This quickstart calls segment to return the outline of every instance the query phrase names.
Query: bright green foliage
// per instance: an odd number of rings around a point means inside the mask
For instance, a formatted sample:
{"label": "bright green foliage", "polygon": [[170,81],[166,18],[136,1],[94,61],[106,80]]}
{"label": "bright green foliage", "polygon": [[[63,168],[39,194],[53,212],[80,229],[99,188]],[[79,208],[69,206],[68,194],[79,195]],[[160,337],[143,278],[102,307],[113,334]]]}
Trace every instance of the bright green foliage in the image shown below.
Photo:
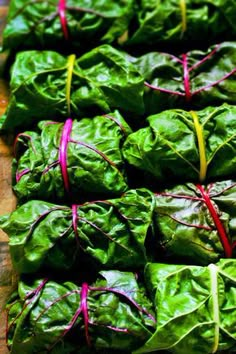
{"label": "bright green foliage", "polygon": [[[3,35],[3,43],[4,49],[12,49],[18,51],[27,48],[37,48],[41,49],[50,48],[59,48],[76,47],[77,50],[84,51],[84,48],[91,48],[103,43],[116,43],[119,39],[126,31],[129,25],[130,20],[134,12],[134,0],[114,0],[110,1],[102,0],[79,0],[66,0],[64,12],[65,20],[65,26],[61,25],[60,14],[58,10],[59,0],[11,0],[10,5],[7,22]],[[65,35],[68,31],[68,37]]]}
{"label": "bright green foliage", "polygon": [[38,271],[42,267],[57,270],[81,269],[83,260],[88,263],[91,271],[94,263],[98,268],[139,269],[145,265],[148,259],[145,245],[149,229],[152,224],[152,216],[155,202],[153,194],[146,189],[128,191],[120,198],[108,200],[100,200],[93,202],[88,202],[81,205],[73,205],[72,208],[34,200],[19,207],[9,215],[0,218],[1,228],[8,233],[10,250],[13,264],[19,273],[30,273]]}
{"label": "bright green foliage", "polygon": [[192,47],[208,42],[214,43],[223,38],[225,40],[234,39],[236,34],[235,7],[235,0],[146,0],[142,0],[138,11],[136,13],[138,22],[129,42],[130,44],[137,45],[143,43],[153,45],[162,42],[171,44],[176,46],[181,43],[186,43]]}
{"label": "bright green foliage", "polygon": [[[111,115],[98,116],[92,119],[86,118],[79,121],[71,121],[69,118],[66,123],[44,122],[40,123],[41,133],[27,132],[18,135],[15,146],[16,156],[14,163],[14,175],[13,179],[14,189],[19,199],[29,199],[66,200],[71,203],[76,200],[81,200],[86,192],[86,200],[88,200],[88,195],[93,200],[102,194],[110,197],[120,195],[128,188],[124,160],[121,154],[121,148],[126,135],[132,131],[121,116],[118,111],[110,114]],[[68,130],[68,122],[70,126]]]}
{"label": "bright green foliage", "polygon": [[97,349],[110,351],[117,349],[122,353],[129,352],[143,344],[153,333],[156,325],[152,310],[152,305],[145,292],[133,273],[114,271],[103,271],[96,282],[90,286],[86,282],[80,286],[71,282],[58,282],[46,279],[37,279],[33,280],[25,279],[19,281],[18,292],[13,295],[8,305],[8,344],[11,349],[11,354],[17,354],[22,353],[26,354],[47,353],[49,349],[51,354],[92,353]]}
{"label": "bright green foliage", "polygon": [[148,172],[154,177],[157,182],[165,182],[170,181],[174,184],[192,181],[199,182],[208,181],[219,178],[235,176],[236,164],[236,106],[224,105],[217,107],[208,107],[198,112],[186,111],[179,109],[168,110],[158,114],[151,116],[147,119],[149,126],[141,129],[128,136],[123,147],[123,154],[128,163],[140,169]]}
{"label": "bright green foliage", "polygon": [[144,112],[143,94],[144,88],[144,80],[132,63],[127,59],[125,55],[108,45],[104,45],[90,51],[77,59],[74,55],[64,56],[52,51],[29,51],[18,53],[12,68],[10,85],[11,93],[8,108],[0,120],[0,128],[7,130],[22,129],[35,125],[38,121],[47,119],[64,120],[69,117],[76,119],[82,117],[108,113],[115,109],[119,109],[126,112],[140,114]]}
{"label": "bright green foliage", "polygon": [[235,181],[228,180],[211,183],[207,185],[197,185],[190,183],[183,185],[178,185],[161,191],[156,194],[155,215],[154,221],[156,237],[163,253],[166,256],[165,261],[173,262],[173,260],[183,263],[185,262],[198,265],[206,265],[217,262],[221,258],[228,257],[232,257],[233,251],[233,245],[236,240],[236,185]]}
{"label": "bright green foliage", "polygon": [[220,260],[217,264],[210,264],[208,267],[167,264],[148,264],[145,270],[145,281],[148,286],[154,300],[157,312],[157,328],[154,334],[142,348],[134,353],[144,353],[162,350],[167,350],[172,353],[183,354],[215,353],[219,351],[234,352],[236,341],[236,259]]}
{"label": "bright green foliage", "polygon": [[235,104],[236,100],[236,82],[235,78],[236,72],[236,42],[224,42],[220,44],[212,46],[205,51],[197,50],[192,50],[185,54],[176,55],[156,51],[144,55],[138,58],[130,58],[144,78],[146,87],[144,96],[145,104],[145,110],[147,114],[154,114],[170,108],[202,109],[209,105],[216,106],[226,102],[230,104]]}

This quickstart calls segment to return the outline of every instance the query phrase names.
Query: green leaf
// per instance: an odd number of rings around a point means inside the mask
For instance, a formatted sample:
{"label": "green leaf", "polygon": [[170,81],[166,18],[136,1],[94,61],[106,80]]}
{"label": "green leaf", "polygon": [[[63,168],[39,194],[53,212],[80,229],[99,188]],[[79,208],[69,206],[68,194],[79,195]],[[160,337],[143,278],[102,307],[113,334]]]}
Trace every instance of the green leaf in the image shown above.
{"label": "green leaf", "polygon": [[14,189],[19,199],[29,199],[66,200],[70,202],[83,199],[83,195],[86,193],[90,194],[90,199],[94,199],[101,195],[118,196],[128,189],[127,180],[123,157],[121,154],[121,147],[126,135],[132,131],[117,110],[109,115],[98,116],[92,119],[86,118],[79,121],[73,121],[68,119],[65,124],[52,122],[42,122],[40,125],[41,133],[27,132],[18,135],[15,146],[16,156],[14,163]]}
{"label": "green leaf", "polygon": [[[235,204],[233,201],[236,195],[236,185],[234,181],[229,180],[225,181],[215,182],[204,186],[196,185],[189,183],[162,190],[156,194],[156,201],[154,218],[155,232],[158,242],[165,257],[165,261],[169,262],[174,260],[182,263],[185,262],[198,265],[207,265],[212,262],[215,263],[221,258],[226,257],[232,257],[233,249],[233,245],[235,241]],[[211,204],[209,206],[209,199]]]}
{"label": "green leaf", "polygon": [[236,323],[235,317],[236,309],[235,296],[236,276],[235,267],[236,261],[232,259],[227,260],[221,260],[216,265],[212,264],[206,267],[179,265],[157,264],[147,264],[145,271],[145,278],[153,297],[157,311],[157,326],[156,331],[143,347],[134,353],[143,353],[161,350],[168,350],[173,353],[183,354],[187,352],[190,354],[207,353],[215,353],[222,350],[230,351],[235,349],[236,331],[235,333]]}
{"label": "green leaf", "polygon": [[136,12],[136,19],[137,23],[136,27],[130,35],[129,44],[136,45],[143,43],[153,45],[163,43],[168,43],[170,47],[174,45],[187,44],[192,47],[202,46],[203,42],[217,43],[223,38],[226,40],[234,40],[236,32],[234,6],[234,2],[230,0],[226,1],[218,0],[213,2],[210,0],[197,1],[199,0],[181,1],[155,0],[141,0],[139,11]]}
{"label": "green leaf", "polygon": [[[60,20],[60,13],[58,10],[58,0],[43,1],[39,0],[34,1],[14,0],[11,1],[7,19],[7,23],[3,35],[3,43],[4,49],[11,49],[17,51],[28,48],[36,49],[55,48],[60,49],[65,48],[76,48],[76,51],[84,51],[85,48],[91,48],[103,43],[117,43],[120,37],[128,28],[131,19],[135,10],[135,4],[133,0],[113,0],[108,2],[104,0],[93,0],[89,2],[85,0],[80,0],[80,2],[73,0],[66,2],[64,11],[65,21],[65,26],[63,27]],[[65,31],[68,31],[68,38],[66,38]]]}
{"label": "green leaf", "polygon": [[210,105],[215,106],[225,103],[234,104],[236,99],[236,85],[235,81],[236,63],[236,42],[225,42],[210,47],[203,51],[195,49],[184,54],[178,56],[172,54],[160,52],[153,52],[145,54],[137,58],[132,57],[130,60],[137,68],[144,78],[146,87],[144,95],[145,107],[146,114],[154,114],[170,108],[195,109],[202,109]]}
{"label": "green leaf", "polygon": [[91,51],[76,59],[73,54],[67,57],[51,51],[29,51],[18,53],[12,68],[10,86],[11,92],[9,104],[6,111],[0,121],[0,127],[4,130],[11,130],[27,128],[33,126],[41,120],[50,119],[64,120],[68,118],[79,118],[108,113],[115,109],[121,109],[122,111],[141,115],[144,111],[143,95],[144,87],[144,80],[135,67],[124,54],[108,45],[103,45]]}
{"label": "green leaf", "polygon": [[93,351],[100,350],[118,350],[123,352],[135,349],[146,341],[155,330],[155,322],[151,303],[146,296],[143,286],[137,280],[135,275],[127,272],[109,271],[103,271],[94,284],[90,285],[83,283],[81,287],[71,282],[57,282],[46,279],[39,279],[31,280],[26,278],[19,281],[18,296],[15,294],[8,304],[8,342],[12,354],[25,353],[43,353],[49,350],[53,353],[72,353],[89,349]]}
{"label": "green leaf", "polygon": [[85,261],[91,269],[93,264],[100,269],[108,268],[125,269],[139,269],[147,263],[149,251],[145,249],[149,230],[152,224],[152,216],[155,203],[153,194],[146,189],[139,190],[131,190],[123,194],[121,198],[95,201],[73,206],[72,208],[36,200],[31,201],[19,207],[9,215],[0,218],[0,226],[8,234],[10,250],[13,264],[18,273],[33,273],[43,268],[60,271],[61,270],[80,269]]}
{"label": "green leaf", "polygon": [[[176,109],[164,111],[161,113],[151,116],[147,119],[149,126],[136,131],[127,138],[123,147],[123,154],[128,163],[140,169],[148,172],[158,182],[167,182],[176,183],[193,181],[198,182],[203,182],[201,171],[203,157],[206,164],[205,173],[205,182],[225,177],[233,177],[235,173],[236,155],[235,156],[236,146],[236,122],[234,118],[236,113],[235,106],[224,104],[222,106],[216,107],[208,107],[195,113],[198,117],[199,125],[202,129],[201,140],[198,135],[192,112]],[[204,146],[204,156],[200,152],[200,141]]]}

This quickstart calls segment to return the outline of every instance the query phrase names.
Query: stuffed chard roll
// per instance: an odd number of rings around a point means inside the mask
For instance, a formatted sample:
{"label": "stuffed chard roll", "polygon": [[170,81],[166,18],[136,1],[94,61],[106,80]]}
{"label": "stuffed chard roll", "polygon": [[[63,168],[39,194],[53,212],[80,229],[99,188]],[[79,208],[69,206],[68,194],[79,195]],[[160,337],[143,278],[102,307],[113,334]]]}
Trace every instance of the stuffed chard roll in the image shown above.
{"label": "stuffed chard roll", "polygon": [[148,44],[155,45],[160,43],[169,44],[170,47],[178,45],[178,47],[182,44],[194,47],[203,45],[203,41],[209,43],[215,43],[224,38],[224,40],[230,40],[234,39],[236,34],[235,11],[235,5],[234,1],[228,0],[220,0],[216,1],[206,0],[159,0],[155,1],[145,0],[141,0],[139,8],[136,12],[136,26],[130,34],[129,43],[133,45],[144,44]]}
{"label": "stuffed chard roll", "polygon": [[125,136],[131,132],[129,127],[117,111],[108,115],[101,116],[97,116],[93,119],[85,118],[79,121],[73,121],[69,118],[65,123],[60,123],[44,121],[39,124],[41,131],[38,133],[29,131],[18,135],[15,144],[15,156],[13,172],[13,177],[14,191],[19,199],[26,199],[31,198],[53,200],[69,200],[71,204],[75,199],[80,201],[84,193],[88,194],[92,197],[100,195],[118,196],[128,189],[124,160],[121,153],[121,149]]}
{"label": "stuffed chard roll", "polygon": [[7,343],[11,354],[26,353],[24,354],[43,353],[62,354],[77,353],[106,352],[116,350],[122,353],[129,353],[143,344],[154,332],[156,324],[151,302],[146,296],[144,288],[133,273],[114,271],[102,271],[96,282],[90,285],[85,282],[80,286],[71,282],[57,282],[46,279],[37,279],[33,280],[23,279],[19,282],[18,292],[14,294],[8,304]]}
{"label": "stuffed chard roll", "polygon": [[206,182],[231,176],[235,176],[236,166],[236,106],[232,106],[224,103],[221,107],[208,107],[200,111],[186,111],[179,109],[167,110],[155,115],[150,116],[147,120],[148,126],[133,133],[128,136],[123,147],[123,153],[125,158],[129,164],[148,173],[157,182],[175,182],[175,184],[193,181],[196,182]]}
{"label": "stuffed chard roll", "polygon": [[0,218],[0,226],[9,236],[10,251],[13,263],[19,273],[28,273],[35,272],[43,267],[48,269],[57,270],[80,269],[83,262],[97,268],[138,269],[144,266],[149,258],[146,249],[150,229],[152,225],[152,217],[155,201],[153,193],[144,189],[127,191],[122,197],[108,200],[100,200],[70,207],[39,201],[31,201],[19,207],[9,215]]}
{"label": "stuffed chard roll", "polygon": [[42,49],[49,48],[74,48],[81,50],[94,47],[102,43],[117,43],[119,39],[128,29],[129,24],[134,12],[135,0],[113,0],[108,2],[105,0],[94,0],[90,1],[82,0],[55,0],[45,1],[39,0],[26,2],[25,0],[11,0],[6,25],[3,34],[3,45],[4,49],[12,49],[16,51],[22,50],[22,48]]}
{"label": "stuffed chard roll", "polygon": [[73,54],[67,57],[52,51],[28,51],[18,53],[12,68],[10,84],[11,93],[8,107],[0,120],[0,128],[7,130],[13,130],[17,128],[28,128],[43,119],[59,119],[64,120],[69,116],[73,118],[108,113],[116,108],[131,113],[142,114],[144,110],[143,96],[144,86],[144,79],[133,64],[122,53],[108,45],[104,45],[94,49],[78,58]]}
{"label": "stuffed chard roll", "polygon": [[216,262],[222,257],[232,258],[234,248],[236,241],[236,207],[235,203],[236,197],[236,181],[228,180],[213,183],[206,185],[188,183],[184,185],[179,185],[156,193],[156,198],[154,220],[155,233],[162,251],[169,261],[177,260],[182,263],[186,261],[199,265],[206,265],[210,263]]}
{"label": "stuffed chard roll", "polygon": [[236,82],[235,78],[236,68],[236,42],[226,42],[210,47],[207,51],[193,50],[178,56],[172,54],[159,52],[152,52],[144,55],[138,58],[131,58],[132,61],[143,76],[145,80],[146,87],[144,96],[145,104],[145,111],[149,114],[154,114],[170,108],[189,108],[201,109],[210,105],[216,106],[226,102],[233,105],[236,101]]}
{"label": "stuffed chard roll", "polygon": [[155,333],[140,350],[135,351],[134,353],[144,353],[158,351],[167,351],[172,353],[181,354],[217,353],[222,351],[231,352],[235,352],[236,338],[235,330],[236,326],[236,269],[236,260],[229,259],[227,260],[221,260],[216,264],[211,264],[205,267],[198,266],[158,264],[151,263],[146,266],[145,273],[145,283],[150,291],[157,311],[157,325]]}

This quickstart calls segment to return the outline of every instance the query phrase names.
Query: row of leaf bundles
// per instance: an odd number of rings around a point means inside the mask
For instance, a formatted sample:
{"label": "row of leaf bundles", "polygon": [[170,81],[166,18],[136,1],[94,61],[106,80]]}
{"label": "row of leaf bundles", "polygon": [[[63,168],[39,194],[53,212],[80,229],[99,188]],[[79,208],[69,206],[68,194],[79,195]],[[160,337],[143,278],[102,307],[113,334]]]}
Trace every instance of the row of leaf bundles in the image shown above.
{"label": "row of leaf bundles", "polygon": [[87,117],[76,122],[69,119],[64,123],[42,121],[39,126],[41,130],[39,133],[28,131],[17,136],[15,146],[15,158],[13,162],[13,184],[15,193],[21,202],[28,199],[43,199],[60,201],[69,200],[71,204],[75,199],[80,200],[85,193],[87,200],[103,196],[119,196],[129,188],[135,182],[133,173],[127,173],[131,165],[137,172],[136,168],[148,174],[146,181],[142,177],[142,187],[151,187],[157,190],[160,183],[167,183],[169,179],[172,183],[199,182],[208,182],[225,178],[235,178],[236,164],[236,107],[224,104],[219,107],[209,107],[197,112],[177,109],[170,110],[151,116],[147,120],[148,126],[133,133],[118,111],[91,119]]}
{"label": "row of leaf bundles", "polygon": [[0,119],[0,128],[7,130],[27,128],[44,119],[59,119],[64,120],[69,116],[77,119],[81,117],[107,113],[118,109],[129,117],[129,120],[138,124],[140,117],[159,112],[165,109],[174,108],[201,109],[209,105],[219,105],[226,102],[233,105],[236,100],[236,82],[234,76],[236,65],[236,42],[225,42],[210,48],[204,52],[197,50],[192,51],[177,57],[171,54],[154,52],[135,58],[106,45],[96,48],[76,59],[75,54],[67,57],[51,51],[31,51],[19,53],[12,68],[10,86],[11,92],[10,101],[6,111]]}
{"label": "row of leaf bundles", "polygon": [[10,250],[13,264],[19,273],[32,273],[43,269],[58,270],[80,269],[89,264],[90,269],[142,269],[148,261],[183,262],[200,265],[204,265],[217,262],[221,257],[233,258],[236,239],[236,208],[235,204],[236,192],[236,181],[227,180],[206,185],[197,185],[190,183],[161,191],[155,194],[146,189],[136,189],[128,191],[119,198],[104,200],[99,200],[71,206],[59,205],[37,200],[30,201],[19,207],[9,215],[0,217],[0,227],[8,234]]}
{"label": "row of leaf bundles", "polygon": [[214,353],[223,350],[234,351],[236,344],[236,295],[236,260],[221,260],[217,265],[211,264],[207,267],[148,263],[145,269],[144,284],[136,274],[112,270],[100,272],[96,281],[90,285],[86,281],[79,286],[72,282],[58,282],[47,279],[30,279],[24,278],[19,282],[18,291],[12,295],[7,307],[8,311],[8,322],[7,341],[11,354],[23,353],[27,354],[48,352],[66,354],[78,352],[85,353],[107,353],[106,349],[113,353],[144,353],[156,351],[166,351],[178,354],[185,354]]}
{"label": "row of leaf bundles", "polygon": [[25,2],[25,0],[11,0],[7,23],[3,36],[4,49],[41,48],[61,47],[65,45],[81,49],[98,45],[104,42],[108,43],[133,45],[146,44],[156,44],[160,42],[180,44],[202,42],[202,38],[212,43],[224,38],[228,40],[235,38],[236,30],[234,15],[235,11],[234,2],[230,0],[221,0],[213,2],[208,0],[201,1],[195,0],[176,0],[172,1],[166,0],[153,1],[145,0],[138,1],[132,0],[89,1],[83,0],[58,0]]}

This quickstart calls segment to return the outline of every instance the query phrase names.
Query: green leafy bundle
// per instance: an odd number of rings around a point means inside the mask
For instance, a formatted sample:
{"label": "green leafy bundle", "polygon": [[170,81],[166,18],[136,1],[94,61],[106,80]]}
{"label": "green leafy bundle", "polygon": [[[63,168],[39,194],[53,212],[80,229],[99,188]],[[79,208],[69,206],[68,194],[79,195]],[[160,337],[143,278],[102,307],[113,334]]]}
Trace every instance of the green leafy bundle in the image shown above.
{"label": "green leafy bundle", "polygon": [[116,109],[139,114],[144,112],[143,94],[144,88],[144,80],[135,67],[122,53],[108,45],[104,45],[90,51],[77,59],[73,54],[67,57],[51,51],[28,51],[17,54],[16,60],[12,68],[10,86],[11,92],[9,104],[6,111],[0,119],[0,127],[4,130],[13,130],[17,128],[28,128],[42,119],[64,120],[68,117],[76,118],[106,113]]}
{"label": "green leafy bundle", "polygon": [[168,43],[175,46],[185,43],[192,47],[201,44],[219,42],[219,39],[230,40],[235,39],[236,33],[235,10],[235,2],[232,0],[177,0],[141,0],[139,8],[137,12],[137,23],[136,28],[129,41],[129,44],[137,45],[141,43],[155,45],[161,42]]}
{"label": "green leafy bundle", "polygon": [[155,215],[154,221],[156,237],[158,237],[158,241],[163,249],[165,254],[170,260],[177,259],[182,263],[186,261],[199,265],[206,265],[217,262],[222,257],[232,258],[233,250],[236,240],[236,206],[234,201],[236,200],[236,185],[235,181],[228,180],[205,185],[188,183],[184,185],[178,185],[172,188],[164,190],[156,194]]}
{"label": "green leafy bundle", "polygon": [[22,50],[22,48],[38,48],[40,49],[60,47],[75,47],[80,50],[84,50],[84,47],[91,48],[103,43],[116,43],[119,39],[127,30],[134,11],[134,0],[113,0],[108,2],[105,0],[94,0],[90,1],[82,0],[78,1],[74,0],[52,0],[48,1],[42,0],[11,0],[6,26],[3,33],[3,45],[4,49]]}
{"label": "green leafy bundle", "polygon": [[195,266],[159,264],[148,264],[145,270],[145,282],[149,288],[154,300],[157,312],[157,324],[156,331],[140,350],[135,351],[135,353],[143,353],[163,350],[167,350],[172,353],[185,354],[214,353],[223,350],[235,352],[236,341],[236,260],[229,259],[227,260],[221,260],[216,264],[211,264],[207,267]]}
{"label": "green leafy bundle", "polygon": [[19,199],[27,199],[31,198],[51,200],[67,200],[71,203],[82,198],[83,194],[90,195],[93,199],[99,195],[118,196],[128,189],[126,172],[125,171],[124,160],[121,154],[121,148],[125,136],[131,132],[129,127],[117,110],[109,115],[97,116],[93,119],[85,118],[79,121],[74,121],[67,119],[65,123],[60,123],[44,121],[39,124],[41,131],[40,133],[32,132],[26,132],[18,135],[15,142],[14,179],[13,183],[16,194]]}
{"label": "green leafy bundle", "polygon": [[99,350],[106,349],[110,351],[118,349],[120,353],[129,352],[143,344],[154,332],[156,324],[153,316],[152,305],[148,299],[142,286],[137,281],[136,277],[133,273],[114,271],[102,271],[97,281],[91,285],[83,283],[81,287],[71,282],[56,282],[48,279],[20,280],[18,291],[11,299],[8,305],[8,321],[7,342],[12,354],[50,353],[54,354],[85,353],[93,352],[97,349]]}
{"label": "green leafy bundle", "polygon": [[146,189],[127,191],[121,198],[95,201],[69,207],[33,200],[19,207],[9,215],[4,216],[0,218],[0,226],[8,234],[10,250],[13,264],[19,273],[30,273],[35,272],[44,267],[55,270],[67,270],[71,268],[81,268],[81,260],[86,259],[88,264],[95,263],[96,268],[125,269],[138,269],[144,266],[147,261],[146,243],[149,229],[151,226],[155,200],[153,194]]}
{"label": "green leafy bundle", "polygon": [[138,168],[147,172],[158,181],[167,182],[168,178],[174,184],[193,181],[198,182],[208,181],[231,176],[235,176],[236,164],[236,106],[232,106],[224,103],[221,107],[208,107],[198,112],[192,111],[186,111],[179,109],[167,110],[155,115],[151,116],[147,119],[149,126],[141,129],[128,136],[123,147],[123,154],[128,163]]}
{"label": "green leafy bundle", "polygon": [[206,51],[194,50],[177,57],[168,53],[152,52],[144,55],[136,59],[130,58],[145,79],[146,88],[144,97],[145,103],[145,109],[148,114],[154,114],[170,108],[188,108],[201,109],[209,105],[219,105],[226,102],[230,104],[234,104],[236,100],[236,82],[235,78],[236,70],[236,42],[225,42],[211,47]]}

